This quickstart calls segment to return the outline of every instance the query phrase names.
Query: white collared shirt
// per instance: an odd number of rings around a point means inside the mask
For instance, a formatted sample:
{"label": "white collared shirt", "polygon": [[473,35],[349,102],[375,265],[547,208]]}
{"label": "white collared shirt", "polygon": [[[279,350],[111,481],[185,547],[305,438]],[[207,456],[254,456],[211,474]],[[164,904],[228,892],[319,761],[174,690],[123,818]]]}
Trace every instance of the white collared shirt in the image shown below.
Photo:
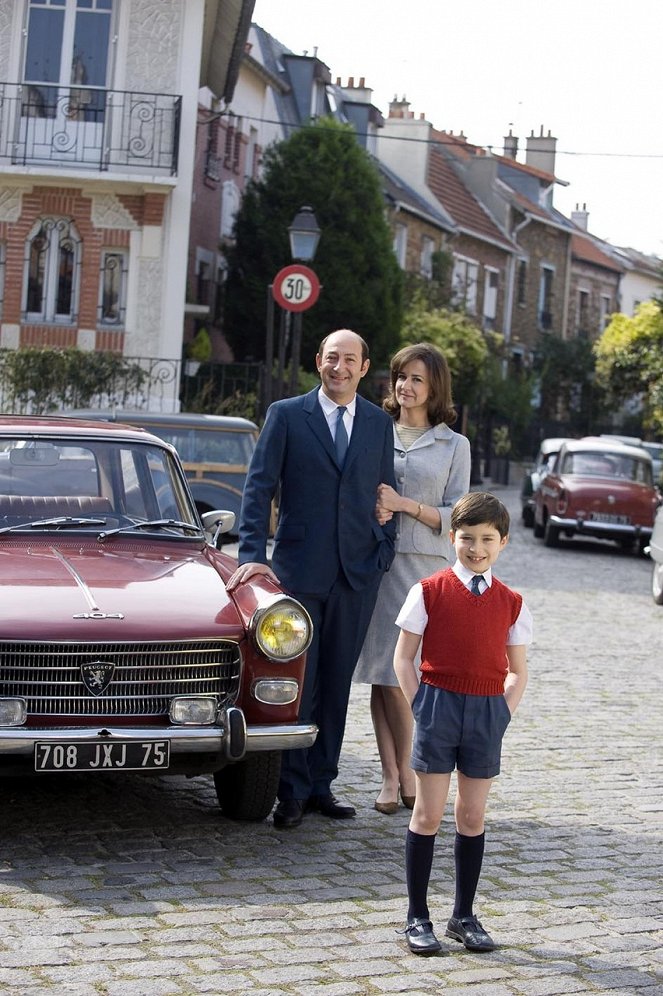
{"label": "white collared shirt", "polygon": [[[400,628],[423,636],[428,620],[421,583],[417,582],[409,591],[395,622]],[[533,637],[533,623],[531,614],[523,600],[519,615],[516,621],[509,630],[506,641],[507,645],[530,645]],[[463,566],[457,559],[452,568],[457,577],[469,590],[474,573]],[[479,584],[482,593],[492,585],[492,572],[489,567],[482,575],[485,585]]]}
{"label": "white collared shirt", "polygon": [[[328,397],[320,387],[318,394],[318,400],[326,419],[333,441],[335,437],[337,415],[337,411],[340,406]],[[351,401],[347,404],[343,419],[349,442],[351,437],[356,407],[356,394]]]}

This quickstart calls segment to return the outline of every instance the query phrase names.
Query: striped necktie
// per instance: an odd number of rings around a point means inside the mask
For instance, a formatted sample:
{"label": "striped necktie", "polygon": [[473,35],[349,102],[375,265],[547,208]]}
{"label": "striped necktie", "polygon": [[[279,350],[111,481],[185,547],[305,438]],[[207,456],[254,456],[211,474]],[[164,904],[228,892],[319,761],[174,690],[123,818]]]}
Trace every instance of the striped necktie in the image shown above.
{"label": "striped necktie", "polygon": [[344,462],[348,447],[348,438],[346,429],[344,424],[343,417],[346,410],[346,406],[339,406],[337,409],[337,418],[335,430],[335,444],[338,466],[343,467]]}

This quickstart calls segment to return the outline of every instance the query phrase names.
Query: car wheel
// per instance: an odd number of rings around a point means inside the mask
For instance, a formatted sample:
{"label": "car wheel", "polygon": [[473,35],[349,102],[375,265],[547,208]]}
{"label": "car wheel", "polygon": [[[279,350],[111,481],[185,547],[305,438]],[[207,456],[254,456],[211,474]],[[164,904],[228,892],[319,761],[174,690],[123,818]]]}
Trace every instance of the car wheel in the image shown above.
{"label": "car wheel", "polygon": [[663,563],[655,562],[653,567],[652,582],[652,593],[655,604],[663,605]]}
{"label": "car wheel", "polygon": [[523,508],[522,513],[522,519],[523,525],[527,528],[532,528],[534,524],[534,516],[532,510],[529,508]]}
{"label": "car wheel", "polygon": [[544,526],[537,522],[536,518],[534,518],[533,527],[533,533],[535,537],[540,539],[544,537]]}
{"label": "car wheel", "polygon": [[560,530],[548,520],[545,525],[544,533],[543,537],[545,546],[550,547],[557,547],[559,544],[559,534]]}
{"label": "car wheel", "polygon": [[233,820],[262,821],[269,815],[275,803],[281,771],[281,753],[277,751],[251,753],[241,761],[228,766],[214,773],[214,782],[219,805],[224,815]]}

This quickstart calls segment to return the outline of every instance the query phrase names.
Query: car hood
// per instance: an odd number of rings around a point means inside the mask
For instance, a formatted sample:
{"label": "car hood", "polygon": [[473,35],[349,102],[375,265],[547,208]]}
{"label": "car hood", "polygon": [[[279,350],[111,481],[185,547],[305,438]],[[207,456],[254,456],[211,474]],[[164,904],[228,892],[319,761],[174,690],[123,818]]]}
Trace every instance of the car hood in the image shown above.
{"label": "car hood", "polygon": [[189,544],[183,549],[173,545],[146,546],[120,543],[106,544],[66,541],[22,543],[5,539],[0,544],[0,630],[2,639],[58,640],[91,641],[164,641],[185,639],[238,637],[243,630],[236,608],[226,593],[224,582],[203,549]]}

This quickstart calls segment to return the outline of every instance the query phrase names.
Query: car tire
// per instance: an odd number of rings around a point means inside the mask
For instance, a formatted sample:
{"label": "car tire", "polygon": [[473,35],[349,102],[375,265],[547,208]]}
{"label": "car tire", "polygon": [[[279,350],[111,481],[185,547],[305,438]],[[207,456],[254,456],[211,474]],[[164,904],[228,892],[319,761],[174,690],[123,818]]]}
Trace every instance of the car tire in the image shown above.
{"label": "car tire", "polygon": [[559,544],[559,535],[560,531],[558,527],[552,524],[549,519],[546,521],[543,538],[545,546],[551,548],[557,547]]}
{"label": "car tire", "polygon": [[544,535],[545,530],[543,525],[538,523],[534,517],[533,528],[533,533],[534,537],[541,539]]}
{"label": "car tire", "polygon": [[233,820],[248,821],[263,821],[270,813],[276,800],[281,770],[281,752],[277,751],[251,753],[242,760],[232,764],[214,773],[214,782],[218,801],[223,815]]}
{"label": "car tire", "polygon": [[522,512],[522,519],[523,525],[527,528],[532,528],[534,524],[534,515],[532,510],[528,508],[524,508]]}
{"label": "car tire", "polygon": [[663,563],[655,562],[653,567],[652,580],[652,594],[654,601],[657,605],[663,605]]}

